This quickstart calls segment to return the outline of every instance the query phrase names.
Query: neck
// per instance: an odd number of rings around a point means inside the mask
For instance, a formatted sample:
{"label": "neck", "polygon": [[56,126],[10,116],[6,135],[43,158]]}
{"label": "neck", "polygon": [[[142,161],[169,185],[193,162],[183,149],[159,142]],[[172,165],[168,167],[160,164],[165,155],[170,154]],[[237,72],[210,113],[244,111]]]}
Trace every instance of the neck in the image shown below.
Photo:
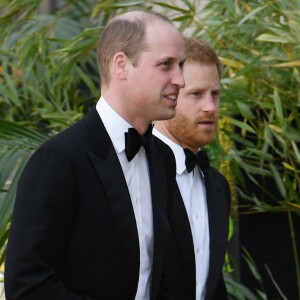
{"label": "neck", "polygon": [[175,135],[170,132],[166,124],[167,121],[163,120],[165,121],[156,121],[155,123],[155,127],[158,131],[171,140],[175,143],[182,147],[182,148],[186,148],[190,149],[193,153],[197,153],[198,149],[187,145],[179,140]]}
{"label": "neck", "polygon": [[137,113],[136,112],[132,113],[130,109],[130,103],[127,103],[125,98],[120,95],[116,93],[111,93],[112,89],[108,89],[110,90],[102,90],[102,95],[105,100],[113,110],[127,122],[134,128],[138,131],[140,135],[142,135],[147,131],[148,127],[151,123],[149,120],[146,120]]}

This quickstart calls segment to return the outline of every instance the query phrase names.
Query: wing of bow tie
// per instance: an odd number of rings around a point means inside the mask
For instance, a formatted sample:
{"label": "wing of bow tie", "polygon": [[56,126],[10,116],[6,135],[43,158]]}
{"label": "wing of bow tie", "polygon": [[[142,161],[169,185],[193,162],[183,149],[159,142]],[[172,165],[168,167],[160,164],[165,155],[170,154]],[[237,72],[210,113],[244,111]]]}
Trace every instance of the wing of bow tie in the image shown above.
{"label": "wing of bow tie", "polygon": [[206,151],[202,150],[197,153],[197,155],[193,153],[190,149],[186,148],[184,148],[184,150],[186,157],[185,162],[187,171],[189,173],[193,170],[197,163],[200,168],[205,176],[206,176],[209,168],[209,159]]}
{"label": "wing of bow tie", "polygon": [[128,161],[131,161],[135,156],[139,150],[141,146],[145,146],[144,147],[147,152],[151,151],[153,143],[153,139],[152,132],[153,125],[151,123],[144,135],[141,136],[135,128],[129,128],[127,133],[126,131],[125,136],[125,151]]}

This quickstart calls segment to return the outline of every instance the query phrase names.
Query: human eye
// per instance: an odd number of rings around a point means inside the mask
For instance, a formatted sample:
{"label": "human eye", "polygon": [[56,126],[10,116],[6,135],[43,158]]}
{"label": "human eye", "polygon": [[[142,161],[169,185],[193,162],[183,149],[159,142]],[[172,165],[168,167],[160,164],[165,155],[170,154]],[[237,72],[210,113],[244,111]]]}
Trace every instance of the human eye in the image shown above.
{"label": "human eye", "polygon": [[213,97],[218,97],[220,93],[220,91],[218,90],[214,90],[216,91],[212,91],[211,94]]}
{"label": "human eye", "polygon": [[180,69],[182,69],[184,65],[184,61],[181,61],[179,64]]}
{"label": "human eye", "polygon": [[195,97],[200,97],[202,93],[199,91],[194,91],[190,93],[192,94],[191,95]]}
{"label": "human eye", "polygon": [[164,67],[170,67],[171,65],[171,61],[167,60],[168,61],[164,61],[160,64]]}

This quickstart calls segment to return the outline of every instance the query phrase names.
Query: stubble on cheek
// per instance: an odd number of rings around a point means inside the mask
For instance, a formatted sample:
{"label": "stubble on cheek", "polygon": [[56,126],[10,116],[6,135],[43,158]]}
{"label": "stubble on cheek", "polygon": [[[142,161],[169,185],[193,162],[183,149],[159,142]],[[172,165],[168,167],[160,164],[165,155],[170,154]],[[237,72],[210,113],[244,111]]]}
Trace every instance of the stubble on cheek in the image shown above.
{"label": "stubble on cheek", "polygon": [[194,121],[189,119],[181,114],[177,112],[176,116],[172,119],[167,121],[167,128],[168,130],[178,143],[180,145],[183,147],[189,146],[190,147],[197,147],[195,143],[195,135],[196,125]]}
{"label": "stubble on cheek", "polygon": [[167,123],[167,127],[172,136],[175,138],[179,145],[196,149],[204,146],[210,143],[214,140],[217,128],[217,119],[213,128],[209,128],[201,127],[198,120],[193,120],[187,117],[180,114],[177,114],[175,118],[168,121]]}

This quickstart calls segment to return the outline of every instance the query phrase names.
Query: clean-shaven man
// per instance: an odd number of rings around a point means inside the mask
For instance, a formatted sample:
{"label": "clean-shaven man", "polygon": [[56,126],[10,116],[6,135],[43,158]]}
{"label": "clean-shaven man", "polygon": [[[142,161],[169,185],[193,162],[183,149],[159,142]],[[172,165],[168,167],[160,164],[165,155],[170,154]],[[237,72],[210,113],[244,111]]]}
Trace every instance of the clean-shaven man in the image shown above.
{"label": "clean-shaven man", "polygon": [[7,249],[5,277],[6,300],[156,300],[170,234],[170,228],[167,217],[167,204],[175,183],[175,163],[173,154],[160,140],[151,138],[152,121],[171,118],[175,115],[176,102],[179,91],[184,85],[182,66],[185,58],[183,37],[167,18],[156,13],[141,11],[133,11],[113,18],[102,33],[98,46],[98,61],[101,83],[101,97],[96,106],[81,121],[50,139],[35,152],[26,166],[19,182]]}

